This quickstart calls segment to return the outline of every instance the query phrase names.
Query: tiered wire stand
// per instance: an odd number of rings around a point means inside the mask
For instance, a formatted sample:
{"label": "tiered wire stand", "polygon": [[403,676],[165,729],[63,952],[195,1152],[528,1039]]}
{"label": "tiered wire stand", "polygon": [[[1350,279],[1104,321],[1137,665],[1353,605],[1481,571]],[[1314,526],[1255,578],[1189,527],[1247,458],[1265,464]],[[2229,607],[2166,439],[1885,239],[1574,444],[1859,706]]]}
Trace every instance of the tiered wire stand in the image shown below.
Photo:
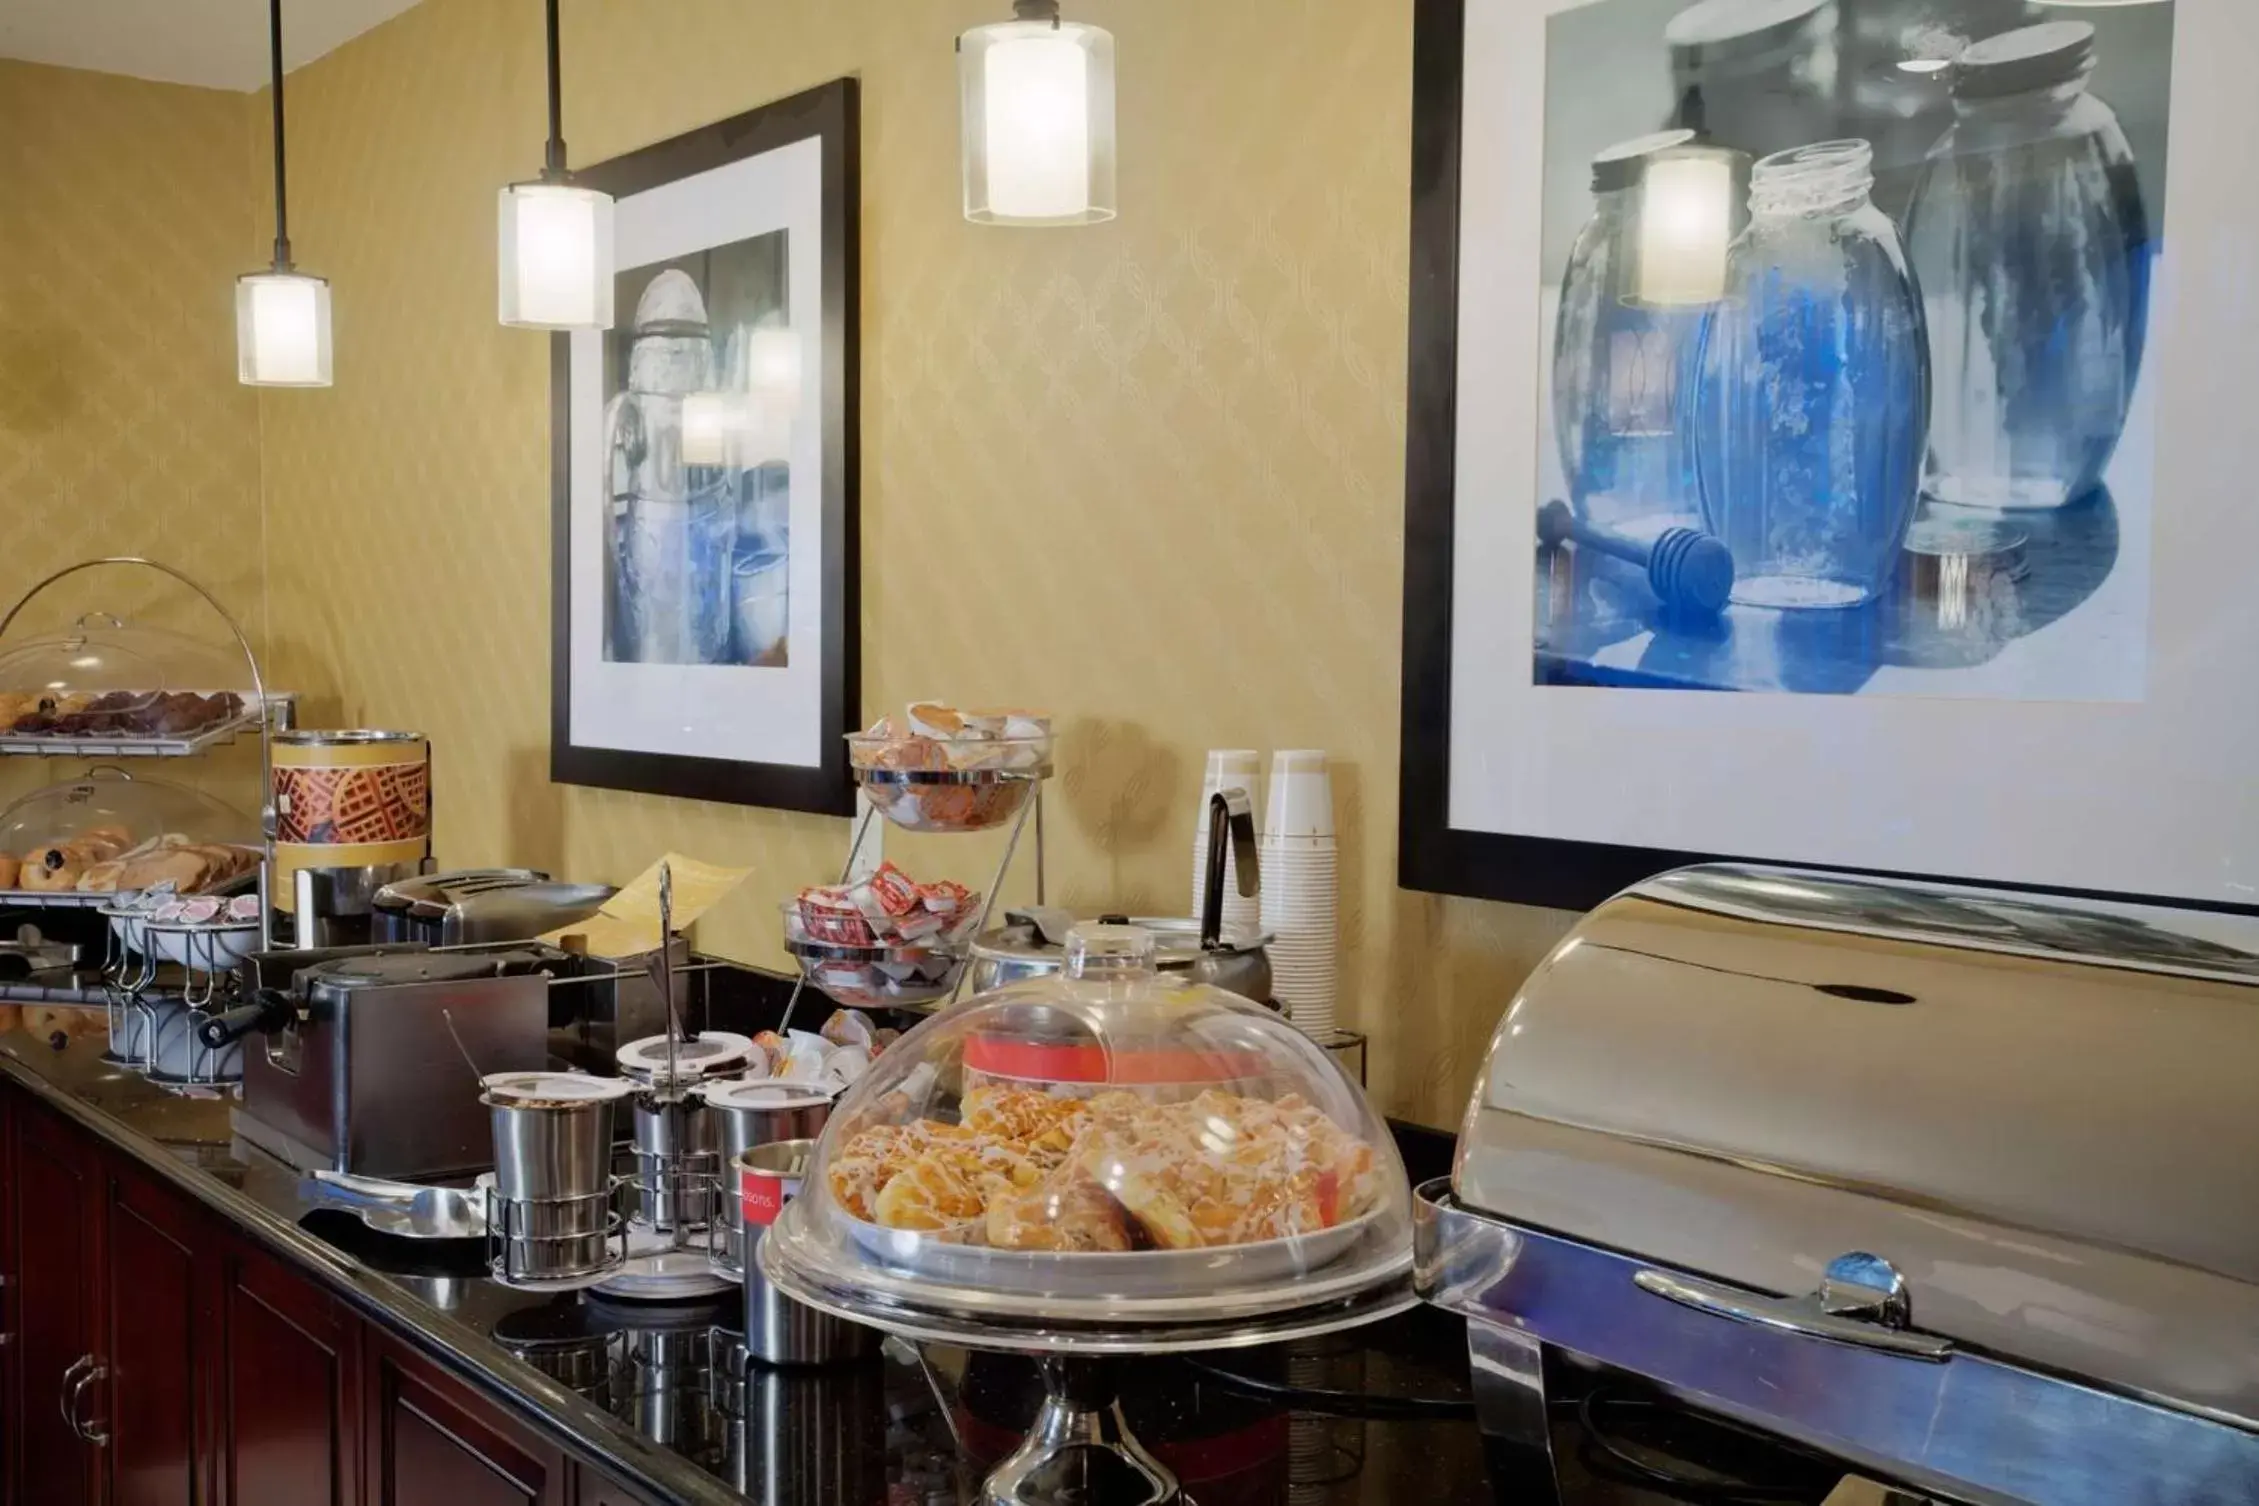
{"label": "tiered wire stand", "polygon": [[[80,997],[62,998],[64,991],[38,986],[32,996],[44,1002],[103,1007],[110,1033],[110,1058],[167,1087],[209,1090],[240,1079],[240,1047],[217,1050],[204,1046],[195,1031],[200,1019],[234,1004],[237,930],[181,928],[176,959],[162,959],[146,941],[146,929],[107,915],[104,953],[95,988]],[[88,738],[0,733],[0,755],[103,759],[198,756],[255,729],[260,745],[261,860],[256,881],[260,901],[256,935],[260,947],[271,939],[271,892],[274,852],[272,733],[291,722],[291,698],[270,693],[249,638],[213,593],[173,566],[135,555],[87,559],[50,574],[27,589],[0,618],[0,641],[35,597],[69,577],[106,566],[151,570],[190,592],[219,618],[245,663],[250,683],[249,703],[235,720],[185,736]],[[111,908],[113,895],[9,891],[3,898],[8,910]]]}
{"label": "tiered wire stand", "polygon": [[488,1269],[495,1280],[512,1287],[533,1290],[571,1290],[593,1285],[620,1270],[626,1259],[626,1220],[620,1207],[623,1190],[632,1180],[614,1175],[605,1188],[589,1194],[551,1199],[503,1198],[490,1178],[480,1179],[486,1200]]}
{"label": "tiered wire stand", "polygon": [[[202,1041],[198,1027],[208,1017],[232,1007],[237,1001],[239,948],[230,944],[230,933],[189,926],[157,927],[143,918],[110,914],[100,975],[110,1044],[106,1057],[162,1086],[180,1088],[219,1088],[241,1081],[242,1044],[214,1050]],[[178,961],[163,960],[147,939],[152,928],[173,939]]]}
{"label": "tiered wire stand", "polygon": [[[718,1215],[723,1194],[718,1154],[696,1151],[673,1157],[637,1152],[633,1174],[615,1174],[602,1192],[561,1199],[511,1199],[502,1197],[489,1179],[481,1178],[487,1213],[487,1265],[495,1280],[512,1287],[534,1291],[619,1287],[616,1295],[657,1297],[672,1298],[719,1294],[736,1285],[743,1267],[727,1254],[724,1222]],[[650,1269],[667,1257],[688,1257],[713,1272],[702,1281],[695,1265],[661,1276]],[[663,1221],[642,1216],[643,1208],[706,1209],[705,1218],[674,1217]]]}
{"label": "tiered wire stand", "polygon": [[[1040,764],[1024,769],[936,770],[897,770],[857,767],[853,775],[866,796],[867,807],[860,816],[838,882],[848,884],[875,821],[893,819],[884,813],[891,802],[870,797],[872,791],[968,788],[976,791],[1021,784],[1033,786],[1011,818],[1005,847],[983,897],[978,918],[969,935],[977,937],[987,930],[1028,828],[1033,825],[1033,875],[1037,905],[1048,903],[1043,788],[1055,771],[1047,751]],[[786,1006],[783,1029],[795,1018],[803,990],[809,986],[806,961],[859,959],[889,949],[844,947],[787,935],[786,950],[805,963]],[[959,944],[955,977],[939,1001],[890,1003],[878,1006],[913,1014],[933,1014],[958,1002],[970,973],[970,943]],[[996,827],[969,827],[949,835],[970,835]],[[903,829],[938,835],[932,828],[905,825]]]}

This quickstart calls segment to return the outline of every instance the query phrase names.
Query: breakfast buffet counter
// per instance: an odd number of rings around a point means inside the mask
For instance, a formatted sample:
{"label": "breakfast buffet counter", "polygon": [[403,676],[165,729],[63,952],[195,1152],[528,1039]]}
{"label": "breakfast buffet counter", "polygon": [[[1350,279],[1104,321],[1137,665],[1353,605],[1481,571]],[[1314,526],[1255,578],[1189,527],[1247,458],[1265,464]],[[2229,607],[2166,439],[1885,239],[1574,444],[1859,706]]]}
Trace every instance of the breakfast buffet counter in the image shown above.
{"label": "breakfast buffet counter", "polygon": [[[424,1413],[473,1418],[457,1438],[502,1437],[482,1451],[522,1485],[528,1464],[579,1478],[579,1502],[952,1502],[1018,1440],[1041,1394],[1029,1362],[929,1348],[925,1365],[903,1348],[846,1369],[763,1372],[732,1353],[738,1303],[641,1304],[508,1289],[484,1275],[482,1243],[411,1241],[372,1233],[349,1214],[302,1200],[295,1172],[230,1135],[226,1098],[178,1096],[103,1061],[98,1040],[49,1044],[16,1030],[0,1034],[0,1077],[8,1087],[10,1259],[17,1314],[41,1305],[39,1249],[54,1247],[69,1207],[44,1186],[68,1146],[101,1159],[86,1251],[123,1265],[129,1252],[112,1201],[141,1213],[171,1201],[200,1262],[210,1246],[268,1264],[368,1331],[354,1386],[329,1411],[333,1452],[362,1454],[370,1482],[428,1478],[409,1446],[426,1435],[401,1421]],[[1134,1427],[1206,1500],[1279,1500],[1294,1481],[1297,1501],[1336,1502],[1478,1498],[1485,1490],[1480,1438],[1469,1420],[1360,1423],[1288,1411],[1259,1393],[1281,1383],[1464,1399],[1465,1359],[1455,1324],[1422,1314],[1318,1345],[1218,1357],[1241,1381],[1220,1381],[1181,1362],[1141,1363],[1125,1377],[1124,1405]],[[128,1322],[161,1268],[140,1259],[116,1275],[110,1313],[98,1294],[83,1338],[47,1334],[20,1350],[16,1414],[30,1434],[68,1424],[51,1396],[79,1353],[97,1354],[117,1392],[163,1365],[111,1353],[162,1341]],[[116,1394],[78,1397],[87,1432],[109,1434],[99,1450],[69,1436],[48,1452],[26,1436],[27,1479],[77,1449],[122,1456],[159,1445],[145,1419],[155,1401]],[[193,1347],[224,1369],[242,1349],[243,1385],[212,1387],[221,1412],[251,1384],[260,1356],[232,1330]],[[223,1416],[207,1441],[223,1455],[254,1435]],[[418,1368],[445,1372],[422,1381],[449,1406],[429,1405],[408,1387]]]}

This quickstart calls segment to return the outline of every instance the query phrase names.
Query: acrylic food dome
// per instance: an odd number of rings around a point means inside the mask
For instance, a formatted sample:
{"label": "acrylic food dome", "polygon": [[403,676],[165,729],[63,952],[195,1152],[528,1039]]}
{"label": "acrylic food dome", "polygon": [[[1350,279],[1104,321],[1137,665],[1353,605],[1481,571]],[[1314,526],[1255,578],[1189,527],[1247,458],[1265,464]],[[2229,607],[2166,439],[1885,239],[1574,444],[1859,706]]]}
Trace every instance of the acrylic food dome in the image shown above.
{"label": "acrylic food dome", "polygon": [[1410,1203],[1405,1173],[1385,1126],[1334,1060],[1277,1014],[1230,994],[1156,972],[1152,935],[1132,926],[1083,925],[1069,934],[1066,972],[982,994],[910,1031],[843,1098],[816,1149],[804,1187],[765,1240],[764,1261],[865,1311],[895,1306],[1009,1320],[1194,1323],[1279,1312],[1355,1295],[1402,1274],[1410,1258]]}
{"label": "acrylic food dome", "polygon": [[252,670],[244,650],[160,628],[142,626],[99,612],[85,615],[57,634],[11,639],[0,647],[0,733],[45,737],[121,739],[185,738],[234,722],[258,704]]}
{"label": "acrylic food dome", "polygon": [[181,843],[252,846],[261,840],[256,819],[197,789],[107,766],[97,766],[80,778],[43,786],[0,811],[0,853],[26,855],[51,845],[70,844],[94,832],[109,837],[111,848],[122,851],[172,835]]}

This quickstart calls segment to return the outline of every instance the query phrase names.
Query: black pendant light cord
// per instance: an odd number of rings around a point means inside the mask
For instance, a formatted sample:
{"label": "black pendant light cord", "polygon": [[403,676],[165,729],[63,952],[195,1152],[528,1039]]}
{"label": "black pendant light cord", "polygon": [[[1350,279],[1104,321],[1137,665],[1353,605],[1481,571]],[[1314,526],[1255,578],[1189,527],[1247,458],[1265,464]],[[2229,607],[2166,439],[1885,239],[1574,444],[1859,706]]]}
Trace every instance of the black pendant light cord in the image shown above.
{"label": "black pendant light cord", "polygon": [[547,64],[549,127],[543,182],[562,182],[570,180],[566,165],[566,148],[562,132],[559,0],[546,0],[547,30]]}
{"label": "black pendant light cord", "polygon": [[276,223],[274,247],[274,271],[289,272],[293,264],[287,226],[287,205],[285,180],[284,79],[281,0],[270,0],[270,24]]}

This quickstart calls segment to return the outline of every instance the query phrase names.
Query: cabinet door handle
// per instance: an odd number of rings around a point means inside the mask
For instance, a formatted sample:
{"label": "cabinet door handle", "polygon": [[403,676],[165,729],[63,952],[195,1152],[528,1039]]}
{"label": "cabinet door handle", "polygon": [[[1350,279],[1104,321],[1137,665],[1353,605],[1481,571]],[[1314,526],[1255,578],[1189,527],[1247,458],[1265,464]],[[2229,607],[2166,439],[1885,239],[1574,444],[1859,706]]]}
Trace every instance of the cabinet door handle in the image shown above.
{"label": "cabinet door handle", "polygon": [[78,1382],[82,1379],[82,1373],[94,1364],[94,1355],[86,1354],[73,1362],[64,1372],[58,1399],[59,1410],[63,1419],[73,1432],[83,1440],[84,1434],[72,1409],[79,1392]]}
{"label": "cabinet door handle", "polygon": [[98,1427],[77,1421],[79,1399],[87,1386],[102,1382],[107,1376],[107,1365],[96,1363],[74,1386],[71,1401],[71,1414],[83,1440],[97,1447],[106,1447],[111,1439],[106,1426]]}

